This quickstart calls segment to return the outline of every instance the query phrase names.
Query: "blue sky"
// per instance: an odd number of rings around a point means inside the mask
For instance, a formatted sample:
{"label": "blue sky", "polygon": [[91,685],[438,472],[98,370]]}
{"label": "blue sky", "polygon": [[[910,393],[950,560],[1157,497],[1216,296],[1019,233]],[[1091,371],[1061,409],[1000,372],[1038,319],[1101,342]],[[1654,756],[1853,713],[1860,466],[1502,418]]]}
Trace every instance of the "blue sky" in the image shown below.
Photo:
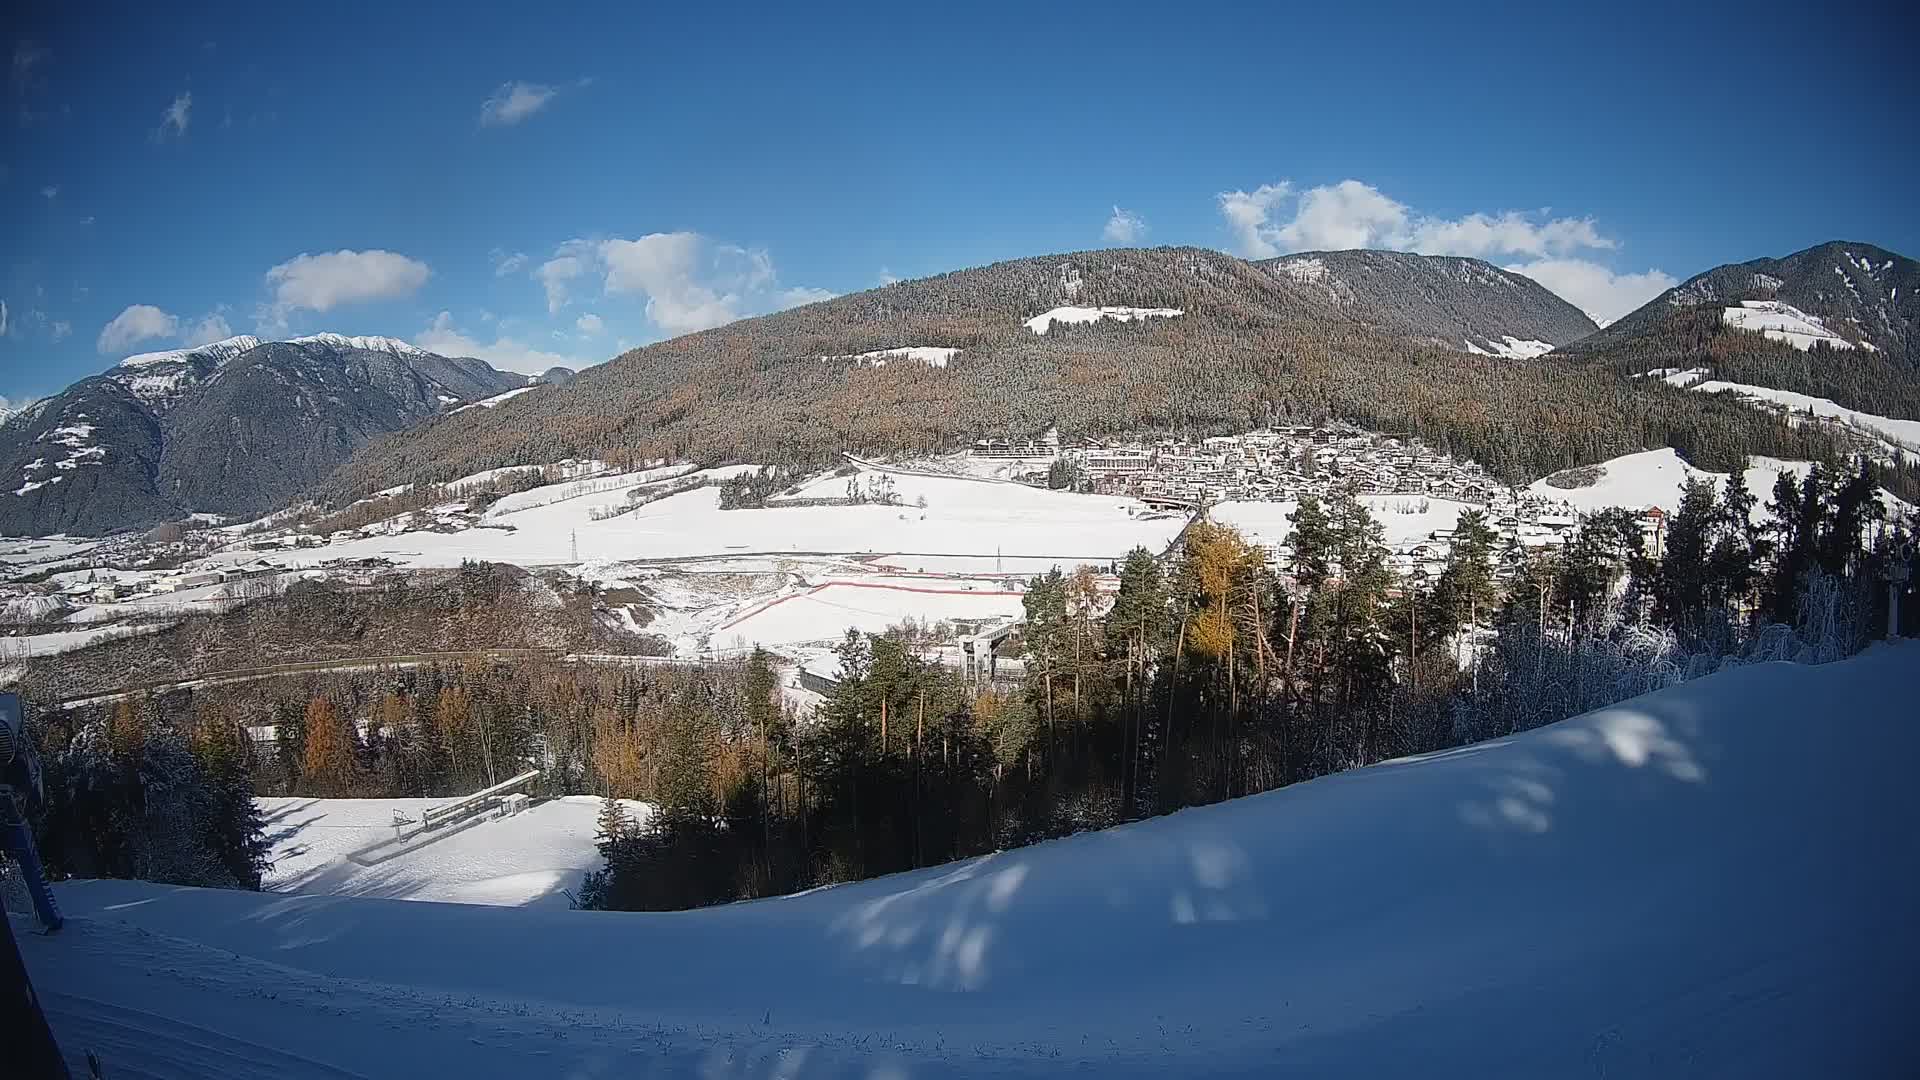
{"label": "blue sky", "polygon": [[1279,5],[881,5],[821,10],[817,6],[481,5],[196,6],[102,14],[31,2],[0,33],[10,66],[0,154],[0,392],[14,399],[46,394],[127,354],[236,333],[287,335],[323,330],[396,336],[523,370],[603,361],[628,346],[818,297],[995,260],[1123,243],[1196,244],[1254,256],[1315,247],[1384,246],[1473,255],[1526,270],[1588,310],[1610,316],[1707,267],[1846,238],[1920,256],[1920,216],[1914,208],[1920,85],[1911,72],[1912,18],[1893,5],[1851,5],[1810,18],[1804,6],[1567,10],[1542,4],[1433,15],[1431,5],[1337,5],[1333,12],[1284,12]]}

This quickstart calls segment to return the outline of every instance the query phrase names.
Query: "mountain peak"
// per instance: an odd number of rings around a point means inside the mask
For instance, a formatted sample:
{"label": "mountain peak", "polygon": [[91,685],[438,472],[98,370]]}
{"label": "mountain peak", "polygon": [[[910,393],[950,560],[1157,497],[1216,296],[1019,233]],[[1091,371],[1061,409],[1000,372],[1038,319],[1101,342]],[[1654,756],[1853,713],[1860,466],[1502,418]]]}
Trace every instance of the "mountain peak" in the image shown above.
{"label": "mountain peak", "polygon": [[352,336],[329,332],[322,332],[289,339],[285,343],[299,345],[317,344],[337,348],[384,352],[401,356],[417,356],[438,355],[403,340],[384,336]]}
{"label": "mountain peak", "polygon": [[249,335],[236,335],[222,340],[184,348],[131,355],[121,360],[117,367],[128,369],[145,368],[160,364],[185,361],[197,358],[206,358],[218,363],[223,362],[262,344],[262,339]]}

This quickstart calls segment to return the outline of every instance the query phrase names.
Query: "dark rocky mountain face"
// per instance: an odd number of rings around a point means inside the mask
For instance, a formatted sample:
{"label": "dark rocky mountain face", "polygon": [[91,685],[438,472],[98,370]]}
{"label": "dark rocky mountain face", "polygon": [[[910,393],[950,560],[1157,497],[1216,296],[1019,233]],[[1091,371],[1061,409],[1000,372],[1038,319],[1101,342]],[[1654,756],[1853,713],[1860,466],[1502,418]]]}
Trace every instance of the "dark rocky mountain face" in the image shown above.
{"label": "dark rocky mountain face", "polygon": [[526,377],[497,371],[479,360],[438,356],[391,339],[320,337],[267,344],[245,336],[204,347],[143,356],[77,384],[0,425],[0,532],[11,535],[94,534],[141,526],[196,511],[246,515],[272,508],[313,485],[372,437],[410,427],[447,409],[524,384]]}
{"label": "dark rocky mountain face", "polygon": [[1280,280],[1338,308],[1360,322],[1390,334],[1424,340],[1445,348],[1515,358],[1530,358],[1593,333],[1597,327],[1583,312],[1535,281],[1476,259],[1419,255],[1395,251],[1351,250],[1294,254],[1260,262]]}
{"label": "dark rocky mountain face", "polygon": [[1920,365],[1920,263],[1870,244],[1838,241],[1818,245],[1782,258],[1768,258],[1720,266],[1689,279],[1615,322],[1582,345],[1599,348],[1654,331],[1658,325],[1683,312],[1708,312],[1725,321],[1725,309],[1745,307],[1747,302],[1784,304],[1818,320],[1818,327],[1854,346],[1863,345],[1910,366]]}
{"label": "dark rocky mountain face", "polygon": [[175,515],[176,510],[155,491],[152,478],[162,456],[163,438],[160,421],[147,405],[117,381],[98,376],[85,379],[55,396],[22,411],[0,427],[0,531],[10,535],[43,535],[56,532],[94,534],[111,531],[129,523],[148,522]]}

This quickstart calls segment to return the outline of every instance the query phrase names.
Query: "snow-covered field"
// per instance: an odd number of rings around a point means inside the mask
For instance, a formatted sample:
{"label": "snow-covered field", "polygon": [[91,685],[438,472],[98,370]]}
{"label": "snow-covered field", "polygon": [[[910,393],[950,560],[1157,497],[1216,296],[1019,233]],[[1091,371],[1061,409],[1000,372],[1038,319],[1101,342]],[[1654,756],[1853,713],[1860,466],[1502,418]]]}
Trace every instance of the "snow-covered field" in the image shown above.
{"label": "snow-covered field", "polygon": [[803,593],[780,597],[716,628],[712,637],[722,646],[735,642],[773,646],[837,640],[848,627],[875,634],[908,620],[930,623],[948,620],[994,620],[1021,615],[1023,610],[1022,591],[1007,589],[1001,582],[945,580],[936,583],[828,582]]}
{"label": "snow-covered field", "polygon": [[[1669,447],[1616,457],[1598,466],[1600,478],[1591,485],[1571,488],[1559,487],[1542,478],[1526,488],[1529,494],[1568,503],[1583,513],[1611,507],[1623,507],[1636,510],[1657,506],[1671,513],[1678,508],[1687,481],[1704,479],[1721,488],[1728,475],[1693,467]],[[1756,522],[1769,518],[1766,506],[1778,477],[1783,473],[1803,478],[1812,463],[1752,456],[1742,478],[1755,499],[1753,515]],[[1883,501],[1893,497],[1882,492]]]}
{"label": "snow-covered field", "polygon": [[1550,342],[1517,338],[1511,335],[1505,335],[1498,340],[1489,338],[1477,343],[1470,339],[1464,342],[1469,353],[1487,356],[1498,356],[1510,359],[1535,359],[1550,352],[1556,347]]}
{"label": "snow-covered field", "polygon": [[1147,308],[1124,306],[1083,307],[1078,306],[1062,306],[1025,320],[1024,325],[1035,334],[1045,335],[1054,324],[1084,324],[1106,319],[1123,322],[1153,318],[1168,318],[1181,316],[1184,312],[1180,309],[1166,308]]}
{"label": "snow-covered field", "polygon": [[[1461,512],[1474,507],[1470,504],[1446,499],[1407,495],[1367,495],[1359,497],[1383,529],[1385,541],[1389,547],[1398,547],[1424,540],[1434,531],[1453,529]],[[1237,528],[1249,540],[1257,544],[1276,545],[1285,540],[1293,530],[1290,517],[1297,508],[1297,501],[1280,502],[1222,502],[1211,509],[1212,519]]]}
{"label": "snow-covered field", "polygon": [[[269,891],[310,896],[349,896],[492,905],[569,907],[562,890],[577,890],[583,873],[602,864],[594,844],[600,800],[590,796],[570,796],[538,804],[518,815],[495,820],[482,817],[415,838],[394,851],[375,850],[357,861],[349,856],[394,839],[395,814],[417,822],[423,811],[450,803],[452,799],[343,799],[265,798],[258,800],[267,820],[273,866],[265,886]],[[648,813],[644,804],[628,803],[629,814],[638,822]]]}
{"label": "snow-covered field", "polygon": [[[1162,550],[1185,522],[1177,516],[1151,514],[1135,499],[1055,492],[967,478],[891,474],[901,504],[719,511],[717,489],[705,488],[674,495],[612,518],[594,520],[594,509],[622,505],[630,485],[600,477],[509,495],[489,510],[486,521],[513,527],[452,532],[406,532],[287,552],[281,560],[294,566],[338,558],[387,557],[404,567],[456,567],[462,559],[486,559],[530,566],[571,563],[576,542],[580,561],[635,561],[694,558],[735,553],[931,554],[1006,555],[1107,561],[1141,544]],[[802,496],[843,496],[848,478],[828,476],[802,489]],[[676,475],[663,468],[648,475],[655,481]],[[864,471],[853,477],[864,489],[870,476]]]}
{"label": "snow-covered field", "polygon": [[1920,1069],[1920,976],[1920,838],[1903,825],[1920,813],[1920,793],[1907,776],[1920,744],[1909,706],[1920,644],[1904,643],[1819,669],[1773,663],[1731,670],[1526,734],[984,858],[785,898],[685,913],[628,915],[310,895],[250,894],[101,881],[58,886],[70,923],[58,936],[20,933],[21,947],[54,1028],[72,1055],[98,1051],[109,1075],[575,1077],[1345,1076],[1514,1077],[1908,1076]]}
{"label": "snow-covered field", "polygon": [[877,350],[855,354],[845,354],[820,357],[824,361],[847,361],[874,367],[882,367],[896,359],[904,359],[922,364],[929,367],[945,367],[960,350],[953,347],[923,346],[903,347]]}
{"label": "snow-covered field", "polygon": [[1825,327],[1821,319],[1782,302],[1759,300],[1744,300],[1739,306],[1723,309],[1723,320],[1728,325],[1761,333],[1769,339],[1785,342],[1802,351],[1809,351],[1817,341],[1835,349],[1852,350],[1854,345]]}
{"label": "snow-covered field", "polygon": [[[503,497],[488,510],[480,527],[453,531],[410,530],[273,553],[276,563],[297,571],[344,559],[384,558],[409,568],[452,567],[470,558],[531,566],[560,566],[607,587],[640,586],[652,593],[655,622],[643,629],[668,638],[683,655],[743,642],[770,644],[837,639],[849,625],[877,631],[899,622],[998,617],[1021,609],[1005,580],[1087,563],[1105,567],[1139,545],[1160,553],[1187,523],[1183,515],[1154,512],[1135,499],[1042,490],[999,480],[864,467],[849,477],[826,475],[800,487],[800,498],[844,497],[849,479],[864,490],[882,475],[893,485],[898,505],[806,506],[721,511],[712,486],[676,494],[611,517],[598,516],[626,505],[629,490],[695,478],[719,481],[754,466],[731,466],[695,474],[682,464],[623,474],[600,473]],[[212,557],[217,564],[249,561],[258,553],[233,551]],[[742,622],[749,610],[789,595],[788,601]]]}

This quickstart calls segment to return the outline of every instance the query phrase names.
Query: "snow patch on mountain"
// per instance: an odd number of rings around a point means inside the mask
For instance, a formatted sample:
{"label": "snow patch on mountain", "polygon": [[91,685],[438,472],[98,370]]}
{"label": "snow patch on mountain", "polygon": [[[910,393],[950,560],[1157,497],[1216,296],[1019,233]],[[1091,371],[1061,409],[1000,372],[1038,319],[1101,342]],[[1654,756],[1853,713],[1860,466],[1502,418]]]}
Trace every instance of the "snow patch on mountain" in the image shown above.
{"label": "snow patch on mountain", "polygon": [[1776,301],[1744,300],[1739,306],[1723,309],[1723,320],[1727,325],[1760,333],[1772,340],[1785,342],[1802,351],[1810,350],[1816,342],[1823,342],[1832,348],[1851,350],[1855,345],[1826,328],[1822,320],[1783,302]]}
{"label": "snow patch on mountain", "polygon": [[[474,408],[483,408],[492,409],[509,400],[538,388],[538,385],[529,385],[508,390],[504,392],[451,410],[451,414],[461,412]],[[439,398],[443,404],[449,404],[459,399],[442,394]]]}
{"label": "snow patch on mountain", "polygon": [[439,355],[402,340],[381,336],[350,336],[327,332],[288,339],[287,343],[298,345],[317,344],[337,348],[384,352],[400,356],[417,357],[429,357]]}
{"label": "snow patch on mountain", "polygon": [[905,359],[923,364],[929,367],[944,368],[962,350],[952,347],[913,346],[870,351],[856,354],[821,356],[822,361],[843,361],[873,367],[883,367],[896,358]]}
{"label": "snow patch on mountain", "polygon": [[1328,272],[1325,261],[1321,258],[1308,256],[1300,258],[1285,260],[1277,264],[1277,268],[1291,280],[1301,284],[1310,284],[1319,282],[1327,276]]}
{"label": "snow patch on mountain", "polygon": [[1556,346],[1544,341],[1520,339],[1510,335],[1503,335],[1499,340],[1483,339],[1478,345],[1471,339],[1465,339],[1466,350],[1473,355],[1496,356],[1511,359],[1533,359],[1551,352]]}
{"label": "snow patch on mountain", "polygon": [[1146,308],[1123,306],[1083,307],[1068,306],[1055,308],[1024,321],[1024,325],[1035,334],[1045,335],[1054,323],[1083,324],[1108,319],[1124,322],[1158,317],[1162,318],[1182,316],[1184,310],[1168,308]]}
{"label": "snow patch on mountain", "polygon": [[186,361],[198,357],[211,359],[218,363],[224,362],[262,344],[262,339],[249,335],[238,335],[227,339],[193,347],[131,355],[122,360],[117,367],[129,369],[147,367],[162,363]]}

